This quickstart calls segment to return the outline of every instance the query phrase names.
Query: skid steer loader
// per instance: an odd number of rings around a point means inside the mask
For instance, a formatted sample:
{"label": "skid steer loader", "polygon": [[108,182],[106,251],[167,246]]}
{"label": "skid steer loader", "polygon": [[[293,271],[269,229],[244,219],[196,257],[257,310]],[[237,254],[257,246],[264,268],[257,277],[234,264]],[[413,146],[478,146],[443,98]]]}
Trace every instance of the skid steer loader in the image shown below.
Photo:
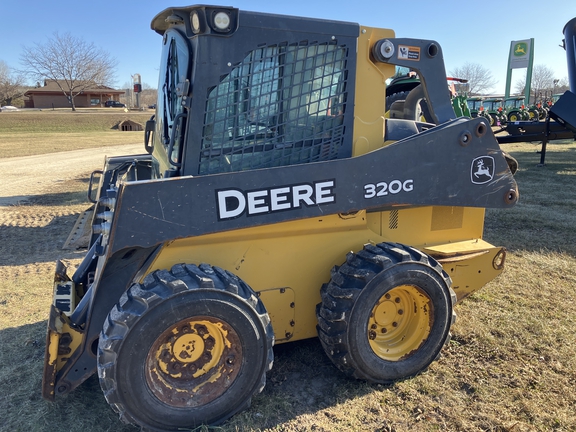
{"label": "skid steer loader", "polygon": [[[418,374],[436,359],[449,336],[455,304],[492,280],[503,270],[506,250],[482,240],[485,208],[510,208],[518,199],[517,184],[485,118],[456,118],[446,87],[446,75],[440,46],[434,41],[394,37],[394,31],[341,22],[240,11],[231,7],[201,6],[169,8],[154,17],[151,26],[163,39],[156,114],[146,125],[144,155],[106,158],[103,170],[94,174],[89,193],[96,202],[88,254],[73,273],[57,262],[53,300],[48,325],[43,390],[46,400],[69,393],[97,371],[105,397],[123,421],[151,430],[177,430],[222,422],[249,405],[252,396],[261,391],[273,362],[273,344],[318,337],[329,359],[345,374],[374,383],[388,383]],[[423,123],[410,118],[385,119],[385,80],[394,74],[394,65],[409,67],[418,72],[434,123]]]}

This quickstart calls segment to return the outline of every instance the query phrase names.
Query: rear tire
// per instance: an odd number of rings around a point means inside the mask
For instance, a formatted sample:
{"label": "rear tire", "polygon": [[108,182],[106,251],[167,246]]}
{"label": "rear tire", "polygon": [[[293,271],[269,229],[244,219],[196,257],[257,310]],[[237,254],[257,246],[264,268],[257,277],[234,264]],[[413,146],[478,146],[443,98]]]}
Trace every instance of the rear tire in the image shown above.
{"label": "rear tire", "polygon": [[322,302],[317,309],[319,338],[327,355],[340,370],[353,377],[377,383],[388,383],[413,376],[426,369],[438,356],[443,346],[449,339],[449,329],[454,320],[453,305],[456,301],[456,295],[450,288],[451,280],[434,259],[411,247],[389,243],[382,243],[375,246],[367,245],[357,254],[349,253],[345,264],[333,270],[331,281],[322,287]]}
{"label": "rear tire", "polygon": [[194,265],[175,265],[171,271],[159,270],[148,275],[142,284],[134,284],[111,311],[101,333],[98,354],[98,373],[103,391],[108,402],[124,422],[137,424],[146,429],[157,430],[192,429],[202,424],[219,424],[250,405],[251,397],[264,389],[267,370],[271,368],[273,360],[273,330],[266,310],[251,288],[234,275],[219,268],[204,264],[198,267]]}

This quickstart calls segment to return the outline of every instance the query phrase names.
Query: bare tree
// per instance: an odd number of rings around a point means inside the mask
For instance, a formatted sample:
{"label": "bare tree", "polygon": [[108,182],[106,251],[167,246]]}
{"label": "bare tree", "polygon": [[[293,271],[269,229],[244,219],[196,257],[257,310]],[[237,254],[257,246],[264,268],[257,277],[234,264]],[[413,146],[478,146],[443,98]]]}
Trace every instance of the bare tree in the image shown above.
{"label": "bare tree", "polygon": [[489,91],[496,83],[490,71],[482,65],[475,63],[466,62],[462,67],[451,70],[450,75],[456,78],[460,78],[468,80],[469,88],[469,95],[475,95]]}
{"label": "bare tree", "polygon": [[560,79],[559,78],[553,89],[553,93],[563,93],[568,90],[570,89],[568,77],[564,77]]}
{"label": "bare tree", "polygon": [[156,104],[158,95],[157,88],[153,87],[146,83],[143,83],[142,88],[143,86],[143,90],[141,94],[141,103],[146,106],[150,106],[151,105]]}
{"label": "bare tree", "polygon": [[56,33],[44,44],[37,43],[32,47],[23,47],[23,53],[21,57],[21,62],[27,75],[36,81],[42,81],[46,79],[54,80],[70,102],[71,108],[75,112],[74,98],[83,91],[98,85],[110,85],[114,77],[114,69],[116,62],[108,53],[96,47],[93,43],[89,43],[68,33],[62,35]]}
{"label": "bare tree", "polygon": [[21,98],[25,92],[24,83],[25,85],[24,77],[14,72],[4,61],[0,60],[0,105],[13,105],[17,99]]}
{"label": "bare tree", "polygon": [[[553,91],[555,86],[554,81],[554,71],[548,67],[542,64],[533,66],[531,84],[531,94],[536,100],[543,92]],[[523,93],[525,90],[526,80],[525,75],[515,83],[515,90],[519,93]],[[557,79],[556,84],[559,83]]]}

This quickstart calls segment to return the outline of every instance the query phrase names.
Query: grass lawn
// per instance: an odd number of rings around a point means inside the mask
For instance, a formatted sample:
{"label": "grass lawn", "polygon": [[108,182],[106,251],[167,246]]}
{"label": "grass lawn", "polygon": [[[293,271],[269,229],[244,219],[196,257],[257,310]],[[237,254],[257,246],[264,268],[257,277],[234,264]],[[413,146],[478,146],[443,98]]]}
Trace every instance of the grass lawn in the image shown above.
{"label": "grass lawn", "polygon": [[[274,347],[275,361],[264,391],[253,399],[252,408],[237,415],[220,427],[198,429],[220,431],[377,431],[381,432],[426,431],[576,431],[576,201],[576,145],[573,141],[549,144],[546,167],[539,167],[538,145],[522,143],[502,146],[521,163],[516,176],[520,192],[520,202],[511,210],[486,212],[485,240],[509,248],[505,273],[455,307],[458,318],[452,329],[452,341],[427,371],[414,378],[388,386],[374,385],[345,377],[329,361],[316,338]],[[75,265],[82,255],[59,250],[78,214],[84,209],[85,177],[60,185],[58,194],[34,197],[28,204],[0,208],[0,378],[0,431],[137,431],[135,427],[122,424],[103,397],[96,377],[91,378],[70,394],[50,403],[40,397],[47,313],[51,301],[54,260],[62,256]],[[24,154],[23,146],[33,147],[31,154],[77,148],[78,143],[97,146],[117,135],[142,138],[142,134],[119,132],[110,128],[127,113],[21,113],[0,114],[0,158]],[[7,145],[4,138],[21,139],[18,145]],[[43,131],[41,122],[52,123],[51,129]],[[150,115],[138,114],[140,123]],[[16,118],[29,121],[25,128]]]}
{"label": "grass lawn", "polygon": [[143,142],[144,136],[144,131],[122,131],[117,128],[118,124],[127,119],[140,123],[144,127],[146,122],[152,115],[153,111],[133,112],[126,112],[121,109],[107,108],[109,109],[80,109],[74,113],[69,110],[42,111],[28,110],[0,113],[0,158],[27,156],[65,151],[72,149],[76,150],[114,145],[131,144]]}

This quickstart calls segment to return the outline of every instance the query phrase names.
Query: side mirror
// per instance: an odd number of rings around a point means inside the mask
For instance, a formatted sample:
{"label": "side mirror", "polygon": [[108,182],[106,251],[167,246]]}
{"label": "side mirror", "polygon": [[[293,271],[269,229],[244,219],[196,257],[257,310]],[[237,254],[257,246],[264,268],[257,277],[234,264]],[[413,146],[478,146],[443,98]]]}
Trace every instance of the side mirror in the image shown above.
{"label": "side mirror", "polygon": [[146,123],[145,129],[144,142],[145,150],[150,154],[152,154],[154,146],[153,143],[150,143],[151,134],[154,132],[156,126],[155,115],[153,115]]}

